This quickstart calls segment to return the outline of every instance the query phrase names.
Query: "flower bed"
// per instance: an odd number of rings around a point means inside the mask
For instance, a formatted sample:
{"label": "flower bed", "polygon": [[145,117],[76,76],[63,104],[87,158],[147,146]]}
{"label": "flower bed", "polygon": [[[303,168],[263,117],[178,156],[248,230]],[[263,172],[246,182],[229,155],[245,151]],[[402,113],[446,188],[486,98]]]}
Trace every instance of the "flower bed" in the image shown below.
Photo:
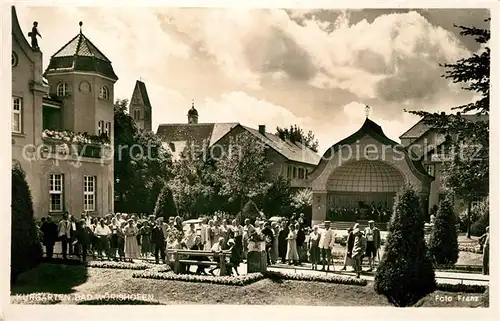
{"label": "flower bed", "polygon": [[272,271],[268,271],[264,273],[265,277],[270,279],[279,280],[307,281],[338,284],[350,285],[367,286],[367,279],[358,279],[350,277],[344,277],[329,275],[313,275],[295,274],[282,272]]}
{"label": "flower bed", "polygon": [[475,253],[478,254],[482,254],[483,252],[480,246],[480,245],[473,246],[469,246],[459,245],[459,251]]}
{"label": "flower bed", "polygon": [[91,261],[86,264],[87,267],[97,268],[118,269],[142,270],[150,269],[153,265],[142,263],[119,262],[110,261]]}
{"label": "flower bed", "polygon": [[110,140],[108,136],[104,134],[102,135],[90,135],[86,133],[75,133],[71,131],[65,131],[49,130],[47,129],[42,132],[42,139],[49,139],[66,143],[85,144],[91,144],[102,145],[107,147],[110,146]]}
{"label": "flower bed", "polygon": [[261,280],[265,278],[277,281],[287,280],[300,281],[305,281],[329,283],[349,285],[356,285],[363,286],[367,285],[367,281],[364,279],[358,279],[350,277],[344,277],[325,275],[312,275],[294,274],[272,271],[268,271],[264,273],[254,273],[238,276],[207,276],[184,274],[165,273],[151,270],[149,270],[142,272],[137,272],[133,274],[133,278],[141,278],[166,280],[192,282],[217,284],[237,286],[244,286]]}
{"label": "flower bed", "polygon": [[184,274],[164,273],[152,271],[143,271],[145,272],[134,273],[133,276],[135,278],[141,278],[162,280],[183,281],[187,282],[204,283],[218,284],[225,285],[242,286],[250,284],[258,281],[264,279],[264,275],[260,273],[252,273],[240,276],[208,276],[196,275]]}
{"label": "flower bed", "polygon": [[473,293],[484,293],[488,287],[484,285],[459,284],[439,283],[437,285],[437,290],[449,292]]}
{"label": "flower bed", "polygon": [[475,265],[453,265],[451,266],[437,266],[436,269],[439,270],[450,270],[468,272],[481,272],[483,268],[481,267],[483,266]]}

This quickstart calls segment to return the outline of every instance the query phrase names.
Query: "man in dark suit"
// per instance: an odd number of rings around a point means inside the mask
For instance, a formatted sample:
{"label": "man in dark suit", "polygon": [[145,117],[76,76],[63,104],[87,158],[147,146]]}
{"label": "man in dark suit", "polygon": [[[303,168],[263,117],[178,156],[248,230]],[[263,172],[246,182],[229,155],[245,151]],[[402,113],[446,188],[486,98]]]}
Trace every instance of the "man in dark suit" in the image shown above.
{"label": "man in dark suit", "polygon": [[157,218],[154,228],[152,229],[151,238],[154,248],[154,252],[156,264],[159,264],[159,258],[160,254],[163,262],[164,263],[166,263],[165,258],[165,249],[166,245],[165,240],[165,236],[163,231],[162,220],[158,219]]}
{"label": "man in dark suit", "polygon": [[46,248],[46,254],[47,258],[52,259],[53,255],[54,246],[57,240],[58,236],[58,227],[52,220],[51,216],[48,216],[45,222],[43,223],[42,224],[40,228],[43,233],[43,244]]}

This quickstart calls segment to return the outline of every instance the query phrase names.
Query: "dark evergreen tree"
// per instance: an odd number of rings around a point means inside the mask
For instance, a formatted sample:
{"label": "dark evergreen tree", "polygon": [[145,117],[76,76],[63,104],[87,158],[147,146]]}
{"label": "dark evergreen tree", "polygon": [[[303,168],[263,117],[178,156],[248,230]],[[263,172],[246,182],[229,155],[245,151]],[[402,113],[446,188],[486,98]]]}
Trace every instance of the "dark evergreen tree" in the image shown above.
{"label": "dark evergreen tree", "polygon": [[11,283],[14,283],[19,274],[34,267],[39,263],[42,256],[42,249],[41,242],[36,224],[34,218],[33,206],[31,194],[28,184],[25,178],[25,174],[18,164],[14,164],[12,170],[12,190],[11,221]]}
{"label": "dark evergreen tree", "polygon": [[163,217],[166,222],[169,217],[173,217],[178,216],[178,212],[176,204],[171,191],[165,184],[158,197],[155,207],[154,211],[154,215],[158,218],[159,217]]}
{"label": "dark evergreen tree", "polygon": [[456,214],[454,213],[452,204],[448,198],[441,201],[435,218],[435,222],[430,235],[428,247],[429,248],[429,252],[435,264],[442,265],[453,265],[457,262],[459,253],[458,247],[457,230],[456,226],[457,222]]}
{"label": "dark evergreen tree", "polygon": [[246,219],[250,219],[253,223],[254,222],[256,218],[260,217],[260,212],[255,203],[251,200],[249,200],[245,205],[242,210],[237,216],[237,218],[240,222],[242,225]]}
{"label": "dark evergreen tree", "polygon": [[421,210],[420,201],[418,196],[411,186],[404,186],[397,196],[389,226],[389,231],[385,251],[376,273],[374,287],[376,292],[385,296],[391,304],[401,307],[411,306],[418,302],[424,296],[436,290],[436,284],[432,261],[428,253],[424,238],[424,216]]}
{"label": "dark evergreen tree", "polygon": [[267,191],[267,193],[260,199],[262,199],[260,203],[263,211],[267,217],[278,216],[288,216],[292,213],[293,194],[290,188],[290,181],[282,176],[278,175],[271,180],[271,187]]}

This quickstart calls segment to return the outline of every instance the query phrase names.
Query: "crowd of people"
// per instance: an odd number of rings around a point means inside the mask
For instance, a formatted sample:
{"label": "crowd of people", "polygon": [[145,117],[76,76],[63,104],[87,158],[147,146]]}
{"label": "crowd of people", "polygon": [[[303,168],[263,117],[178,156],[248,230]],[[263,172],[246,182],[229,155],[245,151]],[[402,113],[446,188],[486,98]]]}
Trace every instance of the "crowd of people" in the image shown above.
{"label": "crowd of people", "polygon": [[[237,219],[223,215],[203,218],[200,222],[183,222],[180,217],[169,217],[168,222],[164,222],[162,217],[157,218],[153,216],[142,218],[134,214],[110,214],[100,218],[93,218],[83,212],[79,219],[66,212],[58,223],[53,222],[50,216],[42,219],[40,229],[47,257],[52,258],[55,243],[60,241],[62,256],[75,255],[85,261],[90,254],[93,258],[132,262],[137,259],[154,257],[156,263],[171,261],[167,254],[167,249],[185,249],[217,252],[224,250],[230,251],[230,261],[237,275],[239,263],[246,259],[249,251],[258,250],[266,250],[268,265],[279,263],[298,265],[309,262],[312,269],[318,270],[318,265],[322,266],[321,270],[329,271],[332,264],[332,255],[334,251],[336,232],[329,221],[324,222],[324,228],[308,227],[304,214],[293,214],[290,219],[268,220],[263,213],[256,220],[245,219],[242,226]],[[380,233],[371,220],[368,227],[362,232],[357,224],[350,230],[347,239],[344,269],[350,264],[358,274],[361,270],[361,259],[365,256],[369,257],[370,271],[373,267],[372,262],[380,246]],[[205,269],[199,266],[196,274],[206,274]],[[202,260],[198,256],[191,259]],[[208,271],[213,274],[214,269]]]}

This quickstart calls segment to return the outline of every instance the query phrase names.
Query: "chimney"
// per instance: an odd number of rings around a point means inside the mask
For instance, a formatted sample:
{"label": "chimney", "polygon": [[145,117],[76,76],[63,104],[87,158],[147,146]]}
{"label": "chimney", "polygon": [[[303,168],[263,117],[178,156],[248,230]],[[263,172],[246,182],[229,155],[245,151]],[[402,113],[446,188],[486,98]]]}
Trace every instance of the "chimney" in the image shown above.
{"label": "chimney", "polygon": [[264,125],[259,125],[259,132],[260,134],[265,136],[266,134],[266,126]]}

